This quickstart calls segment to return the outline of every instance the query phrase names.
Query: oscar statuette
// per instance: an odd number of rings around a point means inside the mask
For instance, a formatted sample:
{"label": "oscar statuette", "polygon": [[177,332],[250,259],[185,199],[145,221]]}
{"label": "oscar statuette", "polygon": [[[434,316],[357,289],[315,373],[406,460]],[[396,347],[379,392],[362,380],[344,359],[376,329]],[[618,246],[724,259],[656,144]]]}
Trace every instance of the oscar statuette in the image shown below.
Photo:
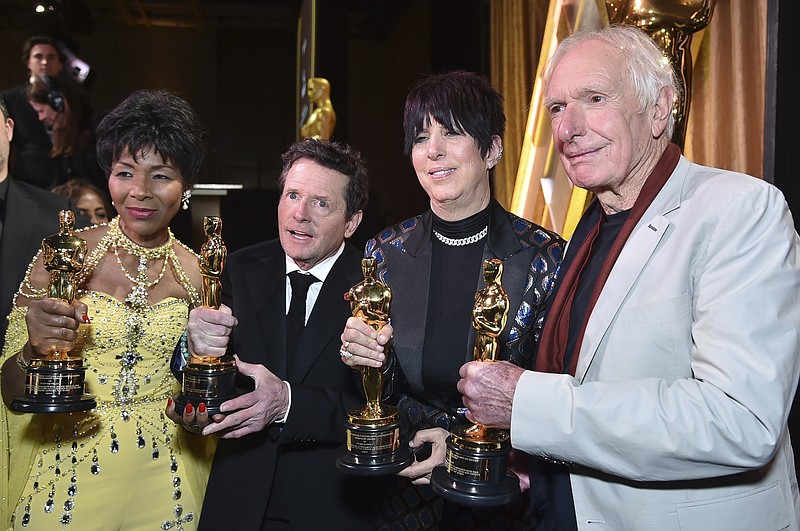
{"label": "oscar statuette", "polygon": [[635,26],[649,34],[669,60],[683,88],[682,93],[677,95],[673,112],[675,124],[672,142],[683,149],[685,141],[692,94],[692,63],[691,44],[693,34],[708,26],[712,18],[716,0],[642,0],[635,2],[623,2],[612,0],[605,0],[609,23]]}
{"label": "oscar statuette", "polygon": [[[397,407],[381,404],[381,397],[383,389],[383,373],[381,367],[361,367],[362,381],[367,401],[366,405],[354,408],[348,412],[347,435],[347,446],[337,457],[337,467],[348,474],[369,476],[394,474],[410,465],[414,459],[409,446],[401,444]],[[352,314],[371,326],[374,330],[378,330],[388,322],[391,299],[391,289],[375,278],[376,262],[374,258],[364,258],[362,261],[363,281],[351,288],[348,294]]]}
{"label": "oscar statuette", "polygon": [[[13,399],[9,407],[14,411],[29,413],[56,413],[86,411],[96,408],[96,402],[93,396],[85,394],[85,372],[80,355],[75,355],[67,351],[55,351],[42,358],[33,358],[25,371],[25,396]],[[48,298],[59,299],[72,305],[75,295],[75,275],[82,270],[87,251],[87,243],[82,239],[73,235],[75,217],[71,210],[62,210],[59,214],[59,232],[42,240],[42,255],[45,269],[51,274],[47,294]]]}
{"label": "oscar statuette", "polygon": [[[182,372],[182,392],[175,399],[176,411],[181,414],[188,403],[196,409],[201,402],[206,405],[209,417],[219,413],[219,406],[236,395],[235,385],[236,367],[234,358],[227,354],[221,357],[209,356],[197,356],[190,351],[190,357]],[[201,246],[199,264],[203,279],[202,290],[202,301],[204,306],[216,309],[220,308],[222,291],[220,278],[227,254],[227,250],[221,236],[222,226],[221,218],[207,215],[204,219],[204,231],[207,237],[207,242]]]}
{"label": "oscar statuette", "polygon": [[[506,430],[475,424],[457,426],[447,439],[445,466],[435,467],[430,480],[434,491],[445,499],[464,505],[479,506],[498,506],[511,502],[520,493],[518,478],[507,471],[508,455],[510,448],[510,433]],[[483,262],[483,274],[486,287],[476,293],[473,311],[473,325],[477,332],[474,354],[474,361],[490,362],[496,361],[498,350],[498,337],[505,326],[508,313],[509,299],[501,284],[503,263],[497,259],[488,259]]]}

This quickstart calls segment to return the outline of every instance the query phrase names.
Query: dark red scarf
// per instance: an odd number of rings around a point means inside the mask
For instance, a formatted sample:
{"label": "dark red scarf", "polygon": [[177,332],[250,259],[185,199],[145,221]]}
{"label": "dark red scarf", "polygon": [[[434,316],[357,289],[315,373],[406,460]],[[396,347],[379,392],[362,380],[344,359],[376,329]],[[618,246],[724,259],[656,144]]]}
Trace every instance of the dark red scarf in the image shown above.
{"label": "dark red scarf", "polygon": [[[586,235],[571,244],[556,286],[553,300],[547,315],[539,346],[535,367],[536,372],[564,373],[564,355],[568,340],[570,313],[580,277],[591,256],[592,247],[595,239],[599,232],[603,216],[598,204],[594,206],[599,211],[593,215],[591,209],[584,214],[575,232],[575,236],[586,232]],[[569,373],[574,376],[583,337],[588,319],[615,263],[633,229],[651,204],[676,167],[680,157],[680,150],[676,144],[670,144],[644,184],[628,218],[620,230],[599,273],[596,283],[593,288],[573,355]],[[594,226],[585,226],[594,221]]]}

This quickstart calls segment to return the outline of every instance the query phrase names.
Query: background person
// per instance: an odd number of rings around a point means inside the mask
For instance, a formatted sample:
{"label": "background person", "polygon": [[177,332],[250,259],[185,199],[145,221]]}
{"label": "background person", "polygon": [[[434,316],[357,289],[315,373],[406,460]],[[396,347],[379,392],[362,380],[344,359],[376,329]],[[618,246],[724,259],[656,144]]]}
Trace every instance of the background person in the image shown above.
{"label": "background person", "polygon": [[5,100],[9,117],[15,121],[15,132],[12,144],[12,153],[9,167],[18,181],[29,183],[40,188],[47,189],[51,187],[54,164],[49,155],[52,145],[51,137],[44,125],[39,121],[36,113],[28,103],[28,91],[31,84],[39,76],[44,74],[53,77],[59,76],[64,66],[64,59],[58,50],[55,41],[46,36],[38,35],[30,38],[23,44],[21,54],[22,63],[26,68],[25,83],[6,89],[0,93],[0,98]]}
{"label": "background person", "polygon": [[97,187],[105,185],[105,177],[97,161],[95,150],[95,141],[96,115],[88,100],[88,96],[75,81],[65,76],[54,77],[43,74],[35,78],[29,88],[28,95],[29,103],[51,136],[52,146],[49,155],[54,162],[49,187],[61,184],[72,178],[84,177]]}
{"label": "background person", "polygon": [[111,218],[112,209],[110,204],[107,199],[105,194],[86,180],[81,178],[71,179],[62,185],[54,187],[51,191],[56,194],[69,197],[76,209],[94,225],[102,223],[107,223]]}
{"label": "background person", "polygon": [[577,226],[561,271],[540,343],[535,373],[505,363],[464,365],[458,387],[472,419],[491,426],[511,428],[512,446],[541,458],[569,462],[568,476],[557,474],[536,505],[545,509],[543,528],[569,529],[548,509],[572,507],[573,528],[594,529],[601,523],[610,529],[799,529],[800,503],[787,419],[800,372],[800,253],[792,219],[781,192],[766,182],[749,176],[689,163],[671,142],[676,76],[651,39],[636,28],[622,26],[570,36],[559,45],[545,72],[545,105],[550,115],[556,149],[571,181],[597,196]]}
{"label": "background person", "polygon": [[59,529],[68,524],[80,529],[136,529],[174,527],[195,529],[207,478],[208,440],[180,431],[163,416],[161,404],[178,389],[169,367],[173,347],[185,328],[189,307],[199,304],[200,274],[196,255],[173,237],[168,225],[178,211],[185,191],[195,182],[204,154],[203,131],[186,101],[164,91],[138,91],[121,103],[100,123],[98,149],[119,214],[111,223],[78,232],[88,242],[88,256],[76,281],[77,297],[73,306],[45,296],[49,278],[39,253],[32,262],[12,308],[2,364],[2,392],[5,403],[23,394],[23,369],[31,360],[59,349],[70,349],[84,358],[87,392],[95,395],[99,406],[91,412],[64,414],[18,414],[4,407],[0,410],[0,487],[4,528]]}
{"label": "background person", "polygon": [[[349,366],[378,365],[388,356],[386,388],[395,390],[389,401],[399,405],[402,433],[416,449],[429,442],[433,453],[399,473],[418,486],[428,485],[433,468],[444,463],[445,440],[452,428],[468,421],[457,413],[461,405],[456,386],[459,367],[473,356],[476,333],[471,324],[476,291],[483,287],[482,261],[487,258],[499,258],[503,264],[503,286],[510,296],[509,318],[498,338],[501,347],[497,357],[526,367],[542,323],[543,313],[564,242],[555,234],[507,212],[490,195],[490,173],[501,158],[505,118],[500,94],[483,78],[468,72],[456,71],[424,78],[408,93],[404,112],[405,152],[409,155],[421,186],[430,197],[430,210],[384,230],[367,243],[365,254],[377,258],[379,277],[393,289],[390,324],[377,333],[358,319],[351,317],[341,338],[349,355],[342,358]],[[423,503],[393,516],[399,521],[414,519],[422,526],[433,509],[440,526],[447,527],[521,525],[522,503],[507,508],[472,512],[454,504],[436,505],[431,509]],[[412,498],[438,500],[427,487],[413,488]]]}
{"label": "background person", "polygon": [[[278,209],[279,239],[263,242],[230,254],[222,274],[222,309],[196,308],[189,314],[188,337],[195,355],[220,356],[228,352],[237,354],[240,374],[251,379],[254,390],[221,404],[221,414],[202,433],[221,436],[209,481],[200,528],[210,530],[227,529],[233,517],[239,530],[374,529],[378,502],[374,479],[344,475],[335,468],[337,452],[345,443],[346,412],[365,401],[359,379],[338,360],[341,330],[351,310],[342,295],[362,279],[359,250],[344,242],[358,227],[368,200],[367,173],[360,153],[345,144],[308,139],[292,145],[282,157],[283,167],[279,182],[281,193]],[[207,422],[207,412],[202,404],[195,413],[187,406],[183,419],[178,417],[171,402],[166,409],[172,419],[189,424]],[[289,335],[289,318],[297,301],[305,325],[296,342]],[[293,277],[311,281],[307,294],[302,294]]]}

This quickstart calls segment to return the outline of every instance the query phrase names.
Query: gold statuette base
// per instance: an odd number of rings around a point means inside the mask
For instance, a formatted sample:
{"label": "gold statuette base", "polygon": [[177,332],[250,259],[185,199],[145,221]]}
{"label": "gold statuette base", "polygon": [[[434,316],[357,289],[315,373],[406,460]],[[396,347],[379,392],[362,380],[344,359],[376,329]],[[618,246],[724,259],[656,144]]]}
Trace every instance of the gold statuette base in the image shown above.
{"label": "gold statuette base", "polygon": [[228,355],[220,357],[218,362],[210,363],[201,363],[191,359],[182,372],[182,392],[174,398],[176,410],[181,416],[187,404],[191,404],[195,410],[203,402],[206,406],[210,418],[219,412],[219,408],[222,403],[237,396],[235,381],[237,372],[234,358]]}
{"label": "gold statuette base", "polygon": [[446,461],[444,466],[436,467],[432,474],[431,482],[434,492],[446,499],[463,505],[478,506],[495,506],[504,505],[514,500],[520,494],[518,478],[507,471],[508,453],[510,449],[510,437],[508,431],[486,427],[483,436],[479,438],[470,434],[471,426],[458,426],[447,439]]}
{"label": "gold statuette base", "polygon": [[80,359],[52,360],[34,359],[26,370],[25,381],[25,396],[14,398],[9,406],[13,411],[28,413],[57,413],[87,411],[96,407],[96,401],[92,395],[85,394],[85,370]]}
{"label": "gold statuette base", "polygon": [[413,463],[414,457],[408,445],[401,443],[397,410],[394,406],[381,405],[379,414],[368,414],[367,407],[363,406],[352,409],[348,414],[348,422],[346,428],[347,444],[337,457],[337,468],[346,473],[353,475],[370,476],[393,475]]}

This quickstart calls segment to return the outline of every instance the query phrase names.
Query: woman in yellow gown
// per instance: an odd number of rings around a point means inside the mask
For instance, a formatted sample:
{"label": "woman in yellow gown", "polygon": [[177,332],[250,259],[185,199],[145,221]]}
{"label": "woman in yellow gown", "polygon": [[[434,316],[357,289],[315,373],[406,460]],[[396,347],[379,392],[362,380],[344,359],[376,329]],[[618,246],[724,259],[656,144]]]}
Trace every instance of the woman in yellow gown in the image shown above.
{"label": "woman in yellow gown", "polygon": [[76,300],[71,304],[46,297],[49,277],[39,253],[30,264],[10,315],[2,363],[2,391],[5,404],[24,393],[24,369],[30,361],[64,349],[83,356],[87,391],[96,397],[97,407],[88,413],[21,414],[4,407],[0,413],[0,529],[78,529],[82,530],[195,529],[199,517],[213,442],[183,431],[163,416],[163,407],[178,385],[169,368],[172,353],[185,327],[189,308],[200,303],[198,288],[202,281],[196,254],[173,237],[168,225],[183,203],[185,208],[204,156],[203,131],[187,102],[165,91],[139,91],[130,96],[103,119],[98,128],[98,157],[108,177],[109,191],[120,216],[107,223],[75,233],[89,244],[84,267],[76,278]]}

